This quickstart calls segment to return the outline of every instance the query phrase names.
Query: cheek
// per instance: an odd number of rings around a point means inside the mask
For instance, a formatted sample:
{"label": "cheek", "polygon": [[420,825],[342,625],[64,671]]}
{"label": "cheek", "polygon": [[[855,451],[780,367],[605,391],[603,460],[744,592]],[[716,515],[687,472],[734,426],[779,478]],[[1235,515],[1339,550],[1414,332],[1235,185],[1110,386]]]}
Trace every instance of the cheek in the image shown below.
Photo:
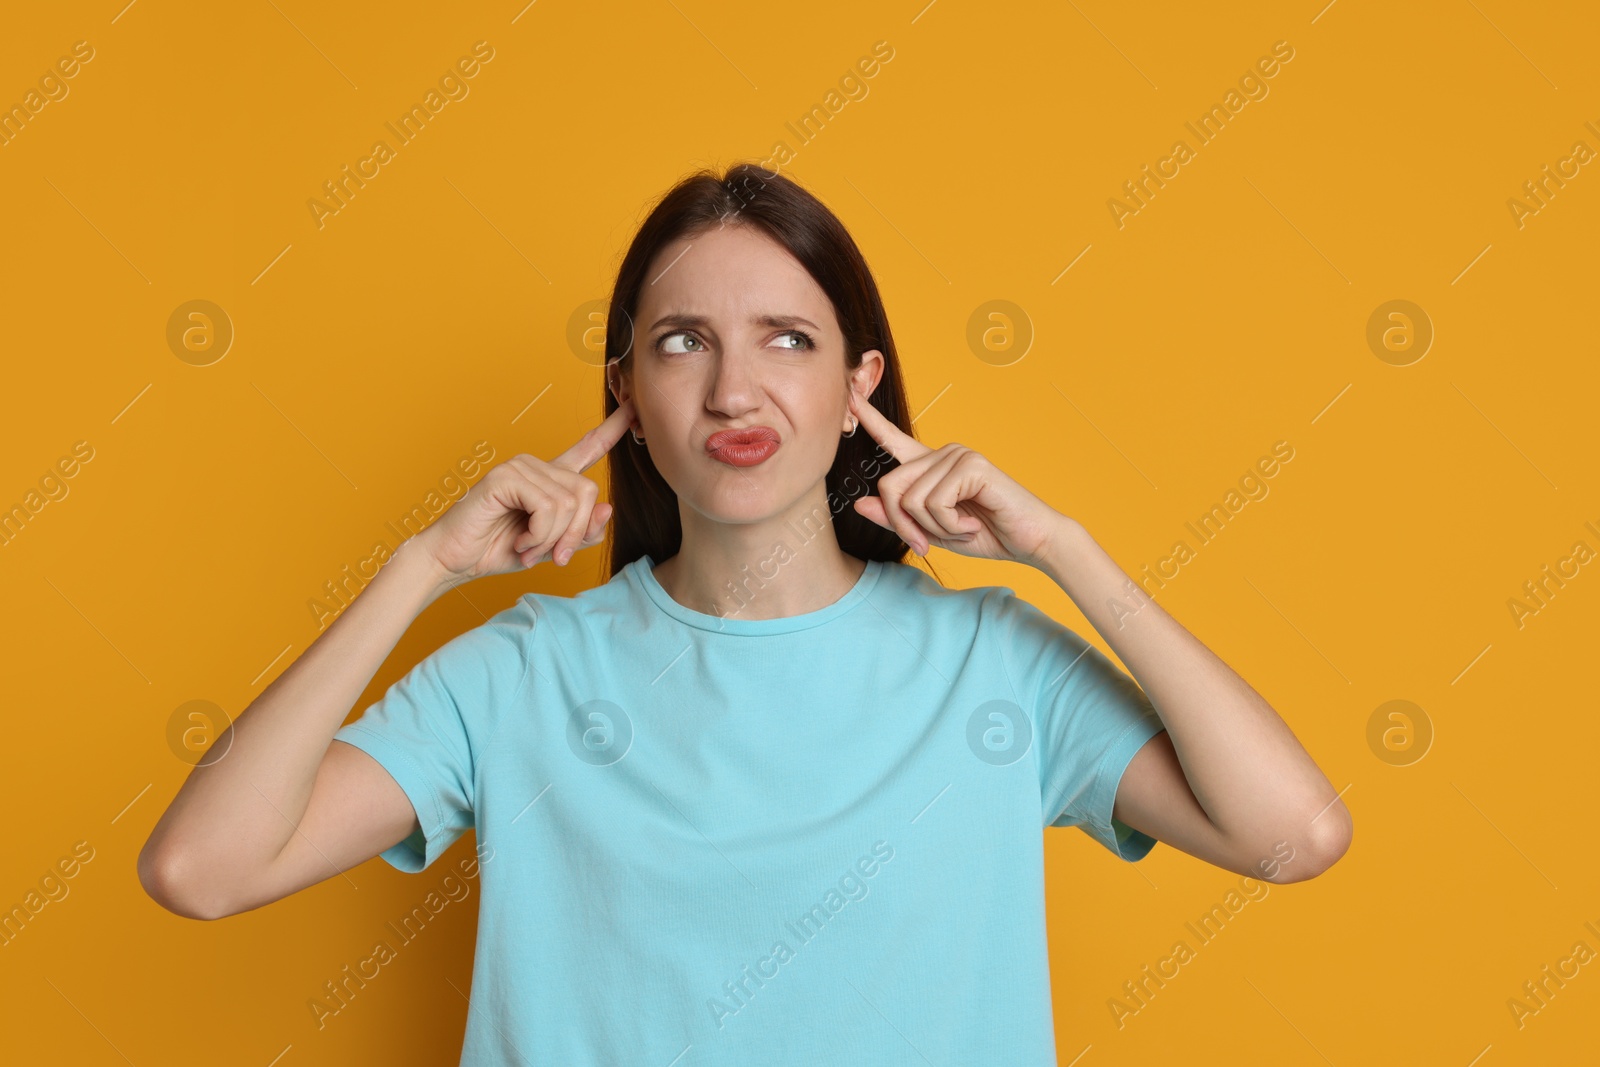
{"label": "cheek", "polygon": [[670,431],[674,427],[681,427],[683,420],[681,414],[684,410],[684,383],[675,375],[654,373],[637,366],[629,382],[636,415],[645,427],[645,434]]}
{"label": "cheek", "polygon": [[666,445],[681,450],[686,442],[695,435],[694,424],[688,413],[695,410],[686,406],[683,398],[653,391],[649,396],[640,396],[635,400],[637,413],[643,427],[642,433],[656,445]]}
{"label": "cheek", "polygon": [[769,384],[767,394],[773,405],[788,424],[789,432],[807,437],[828,436],[828,431],[837,422],[842,432],[845,389],[843,383],[831,377],[825,379],[813,371],[805,374],[795,373],[783,376]]}
{"label": "cheek", "polygon": [[644,391],[634,394],[635,409],[642,427],[641,434],[654,464],[664,477],[673,480],[679,472],[689,469],[695,447],[703,448],[697,431],[685,413],[695,409],[686,406],[684,398],[657,388],[667,383],[644,383]]}

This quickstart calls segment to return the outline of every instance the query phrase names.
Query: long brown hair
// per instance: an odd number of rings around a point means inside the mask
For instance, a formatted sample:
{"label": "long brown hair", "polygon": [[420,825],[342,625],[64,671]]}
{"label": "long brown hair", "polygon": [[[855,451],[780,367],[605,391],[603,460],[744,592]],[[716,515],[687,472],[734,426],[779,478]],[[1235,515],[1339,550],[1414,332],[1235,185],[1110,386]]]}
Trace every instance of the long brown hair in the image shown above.
{"label": "long brown hair", "polygon": [[[906,433],[914,436],[898,357],[878,288],[861,252],[839,219],[817,198],[790,179],[752,162],[733,164],[720,176],[712,167],[692,173],[666,192],[640,227],[621,263],[609,305],[605,337],[606,364],[627,370],[634,345],[634,322],[646,272],[659,251],[670,243],[731,221],[753,225],[787,249],[815,280],[830,299],[843,333],[847,369],[859,367],[863,353],[876,348],[884,356],[884,371],[870,399],[880,413]],[[646,553],[658,564],[676,554],[681,548],[682,530],[677,496],[656,468],[646,446],[628,434],[607,454],[612,514],[605,543],[609,578]],[[842,438],[825,482],[837,540],[843,552],[864,560],[903,561],[911,548],[896,534],[859,515],[851,504],[857,497],[876,494],[878,479],[899,464],[860,426],[852,436]],[[602,381],[606,416],[618,408],[616,398]]]}

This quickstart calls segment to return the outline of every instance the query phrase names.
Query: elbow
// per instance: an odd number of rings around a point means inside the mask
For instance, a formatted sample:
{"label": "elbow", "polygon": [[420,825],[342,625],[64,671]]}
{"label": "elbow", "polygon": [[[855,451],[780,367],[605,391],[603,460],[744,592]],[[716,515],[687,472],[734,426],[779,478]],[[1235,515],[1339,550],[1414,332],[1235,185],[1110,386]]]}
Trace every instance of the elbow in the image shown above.
{"label": "elbow", "polygon": [[1303,828],[1298,836],[1302,845],[1293,863],[1286,863],[1282,869],[1283,877],[1268,880],[1285,883],[1305,881],[1325,873],[1346,854],[1352,841],[1353,825],[1351,814],[1342,801],[1336,800],[1300,824]]}
{"label": "elbow", "polygon": [[1311,837],[1315,874],[1324,873],[1347,853],[1353,838],[1353,822],[1351,814],[1342,800],[1335,799],[1329,806],[1310,820],[1313,832]]}
{"label": "elbow", "polygon": [[137,858],[137,872],[140,883],[147,895],[163,908],[181,917],[200,920],[216,920],[231,913],[214,898],[195,890],[189,864],[171,849],[155,848],[148,842]]}
{"label": "elbow", "polygon": [[1240,861],[1240,865],[1228,868],[1265,882],[1278,885],[1307,881],[1326,872],[1348,851],[1352,838],[1352,819],[1343,802],[1336,800],[1316,814],[1296,821],[1291,829],[1280,832],[1269,847],[1254,846],[1252,855],[1257,858]]}

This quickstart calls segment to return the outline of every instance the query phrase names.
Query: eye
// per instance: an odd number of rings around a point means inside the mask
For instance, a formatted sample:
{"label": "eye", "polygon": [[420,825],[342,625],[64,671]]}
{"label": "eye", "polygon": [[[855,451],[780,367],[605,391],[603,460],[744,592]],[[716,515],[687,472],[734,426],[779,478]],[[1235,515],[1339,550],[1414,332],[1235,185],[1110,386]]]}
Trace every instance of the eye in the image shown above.
{"label": "eye", "polygon": [[665,347],[668,341],[674,338],[683,338],[687,341],[692,341],[696,344],[701,343],[686,331],[678,331],[664,335],[655,342],[655,349],[666,354],[685,354],[685,350],[677,349],[669,349]]}
{"label": "eye", "polygon": [[808,334],[801,330],[795,329],[784,332],[780,337],[794,337],[800,339],[801,344],[797,346],[793,346],[790,350],[801,350],[816,349],[816,344],[813,338]]}

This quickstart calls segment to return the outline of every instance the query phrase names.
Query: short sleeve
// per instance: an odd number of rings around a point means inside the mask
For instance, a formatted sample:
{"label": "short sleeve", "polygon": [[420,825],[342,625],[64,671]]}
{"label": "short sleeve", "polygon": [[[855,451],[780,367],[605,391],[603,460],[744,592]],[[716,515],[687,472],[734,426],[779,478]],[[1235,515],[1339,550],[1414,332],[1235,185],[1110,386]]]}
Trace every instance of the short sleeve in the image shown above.
{"label": "short sleeve", "polygon": [[987,594],[1000,618],[1002,658],[1019,703],[1032,714],[1044,825],[1080,828],[1120,858],[1131,862],[1143,858],[1154,847],[1155,839],[1113,818],[1116,791],[1127,765],[1148,740],[1166,728],[1146,695],[1130,676],[1081,636],[1002,586]]}
{"label": "short sleeve", "polygon": [[414,666],[357,719],[342,726],[332,737],[361,749],[383,766],[411,801],[421,829],[379,854],[389,865],[410,874],[427,868],[473,824],[476,762],[486,749],[507,709],[515,705],[528,666],[527,643],[537,615],[527,596],[478,627],[458,635]]}

